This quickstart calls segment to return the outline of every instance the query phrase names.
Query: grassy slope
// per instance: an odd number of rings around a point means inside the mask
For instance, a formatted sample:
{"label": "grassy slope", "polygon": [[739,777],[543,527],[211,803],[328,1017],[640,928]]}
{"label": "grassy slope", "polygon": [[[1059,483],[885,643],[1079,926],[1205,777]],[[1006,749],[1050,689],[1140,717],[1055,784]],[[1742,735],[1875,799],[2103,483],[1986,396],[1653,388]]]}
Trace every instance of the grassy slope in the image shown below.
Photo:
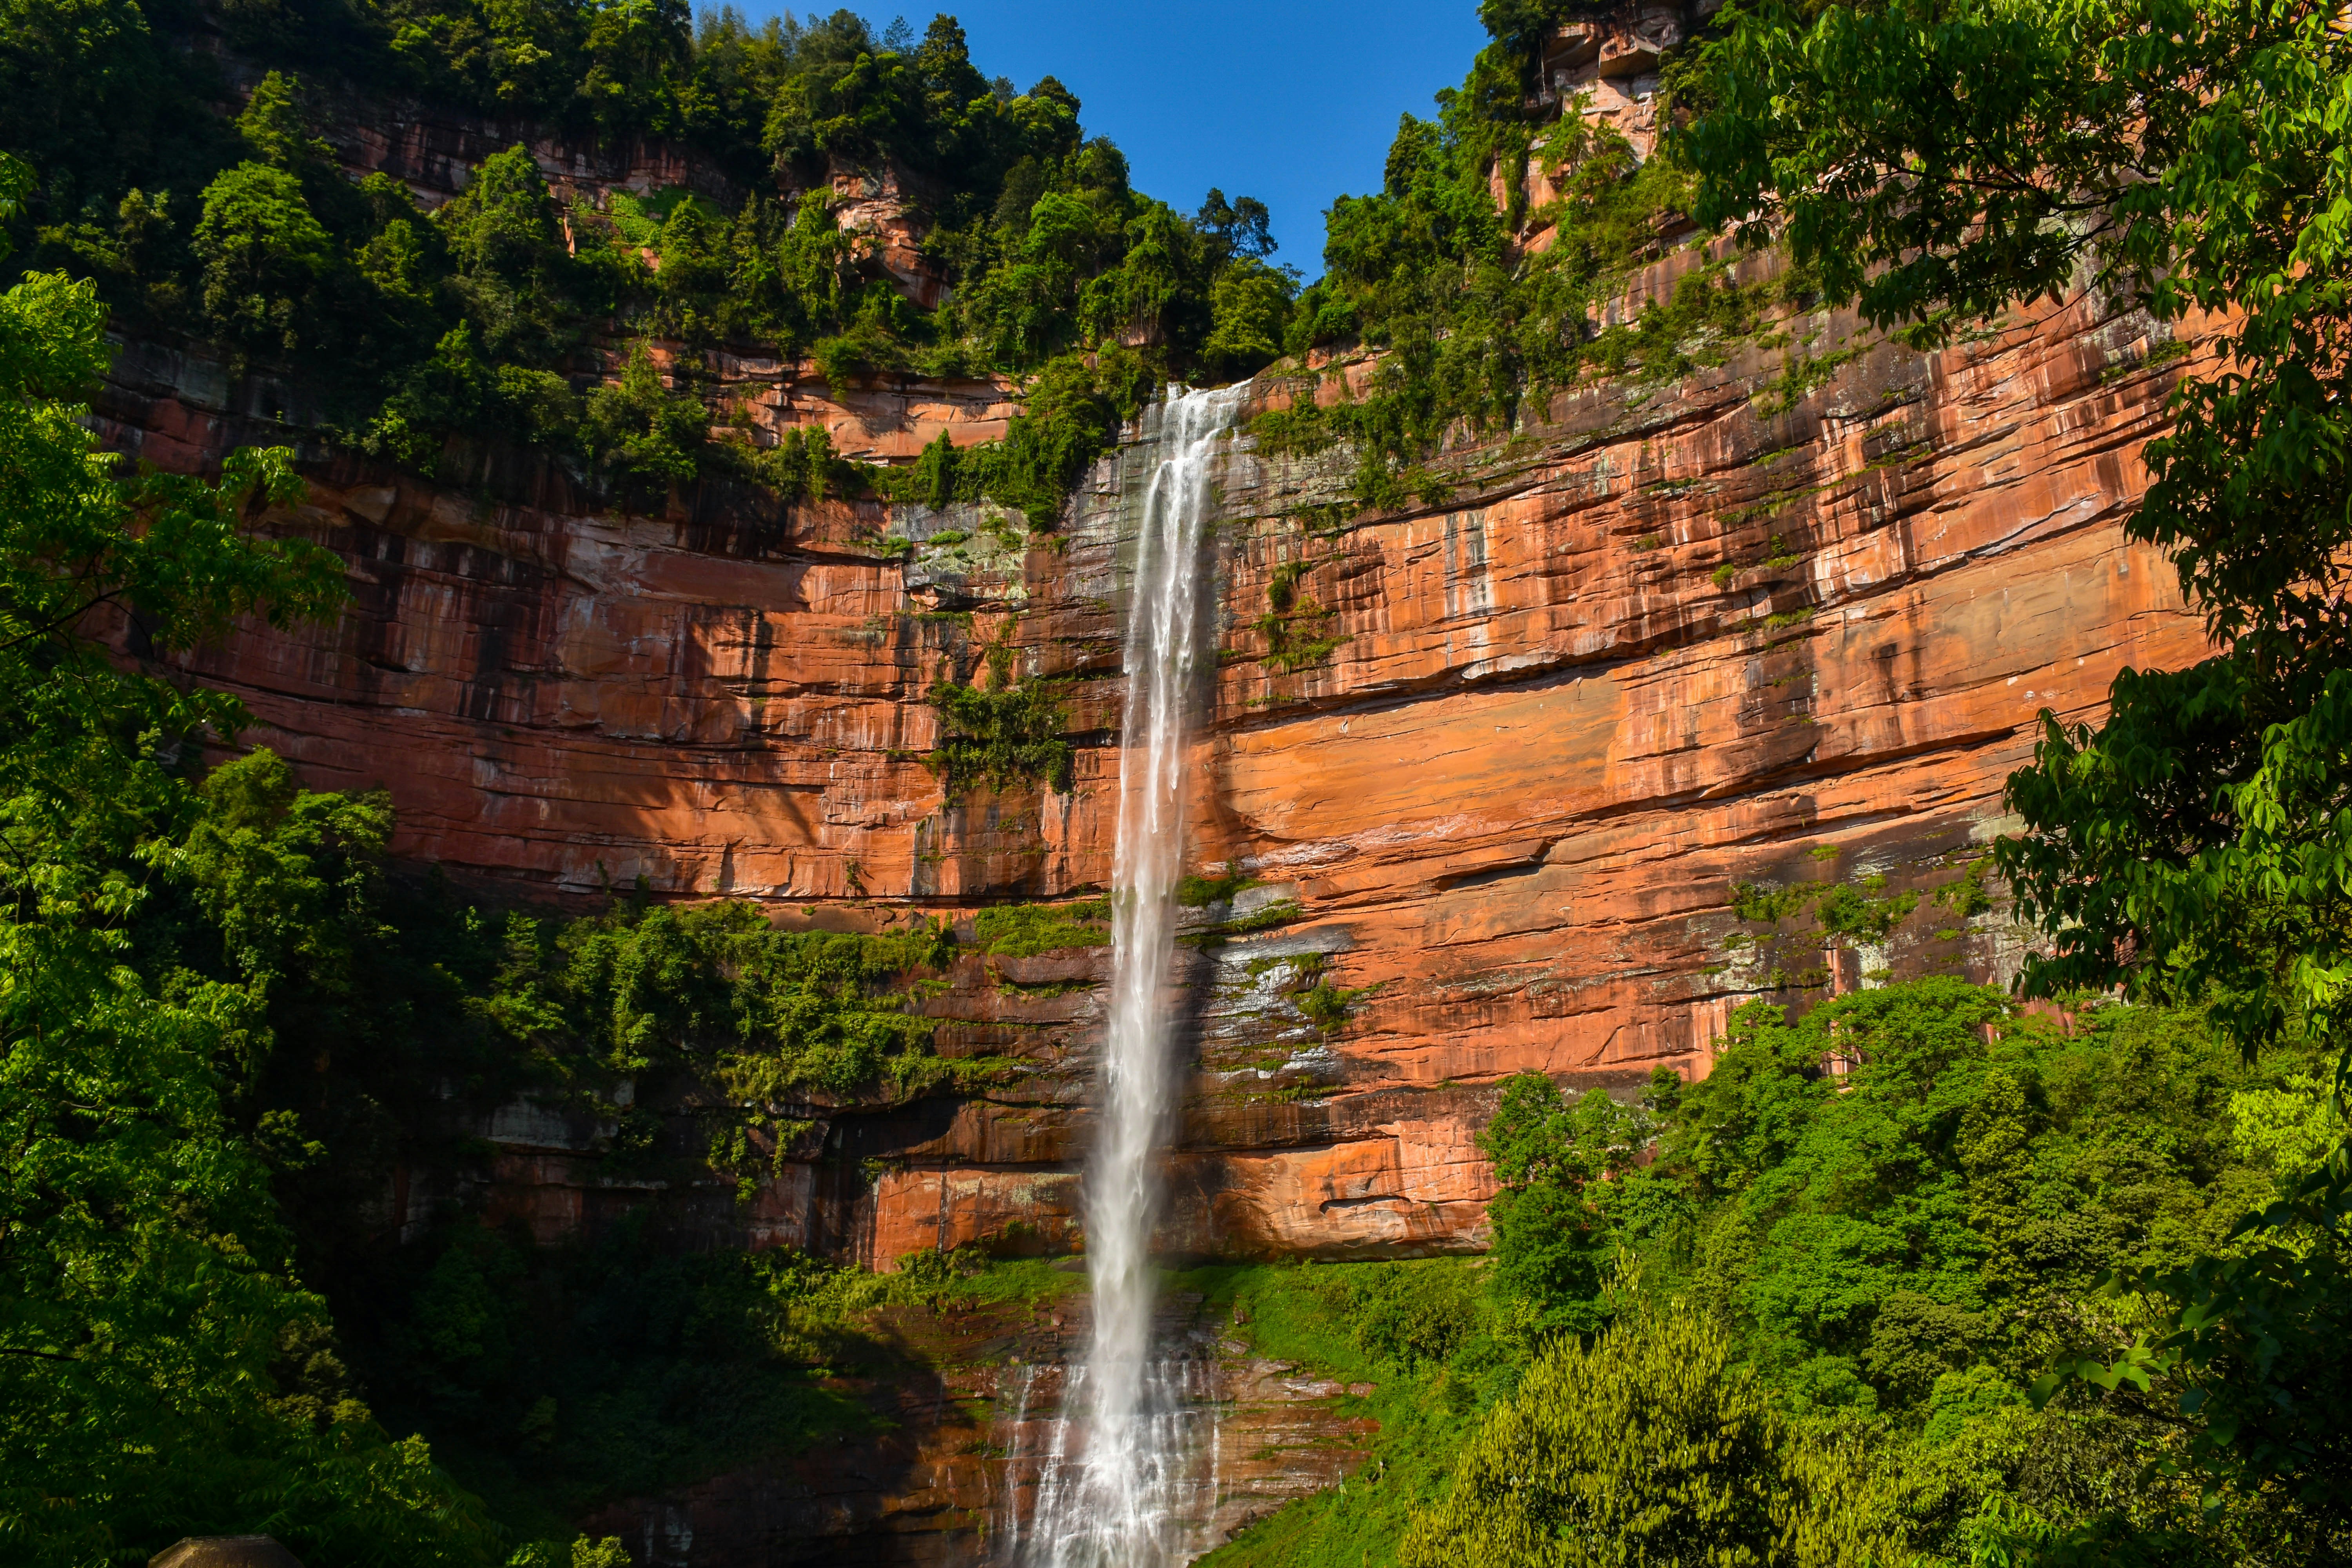
{"label": "grassy slope", "polygon": [[1411,1514],[1439,1496],[1449,1479],[1444,1461],[1455,1451],[1484,1393],[1468,1369],[1481,1361],[1477,1341],[1454,1358],[1454,1370],[1424,1362],[1408,1368],[1363,1346],[1346,1303],[1348,1285],[1390,1270],[1414,1269],[1472,1271],[1475,1262],[1442,1258],[1420,1263],[1281,1264],[1202,1268],[1179,1277],[1176,1288],[1201,1290],[1212,1307],[1228,1318],[1237,1303],[1248,1321],[1232,1331],[1262,1355],[1345,1381],[1374,1383],[1377,1391],[1367,1399],[1348,1401],[1351,1414],[1369,1415],[1381,1423],[1371,1458],[1339,1488],[1290,1502],[1202,1561],[1201,1568],[1367,1568],[1394,1561]]}

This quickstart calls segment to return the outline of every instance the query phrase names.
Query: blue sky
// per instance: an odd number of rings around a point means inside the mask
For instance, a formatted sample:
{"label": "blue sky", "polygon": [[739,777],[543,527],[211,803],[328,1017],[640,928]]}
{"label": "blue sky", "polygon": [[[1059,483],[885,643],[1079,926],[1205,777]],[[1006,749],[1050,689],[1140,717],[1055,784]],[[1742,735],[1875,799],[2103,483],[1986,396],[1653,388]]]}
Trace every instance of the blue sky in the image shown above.
{"label": "blue sky", "polygon": [[[1190,212],[1212,185],[1267,202],[1280,248],[1274,259],[1297,266],[1309,279],[1321,272],[1322,212],[1337,195],[1374,190],[1401,112],[1430,115],[1433,92],[1459,82],[1486,39],[1474,0],[1371,0],[1248,3],[1244,0],[1171,0],[1150,6],[1058,0],[932,0],[903,10],[919,37],[936,9],[956,16],[966,30],[974,64],[985,76],[1007,75],[1024,90],[1045,73],[1055,75],[1080,97],[1085,129],[1111,137],[1129,156],[1135,187]],[[880,31],[899,10],[885,1],[852,5]],[[755,19],[787,8],[756,4],[742,8]],[[824,15],[832,6],[793,7],[794,15]]]}

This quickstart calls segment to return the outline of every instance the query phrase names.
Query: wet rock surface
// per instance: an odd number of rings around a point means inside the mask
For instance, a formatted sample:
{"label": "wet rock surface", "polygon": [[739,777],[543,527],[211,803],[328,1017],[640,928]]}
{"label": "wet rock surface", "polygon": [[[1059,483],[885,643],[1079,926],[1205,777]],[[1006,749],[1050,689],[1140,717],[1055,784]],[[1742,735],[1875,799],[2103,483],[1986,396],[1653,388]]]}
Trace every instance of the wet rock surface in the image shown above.
{"label": "wet rock surface", "polygon": [[[1054,1446],[1053,1427],[1073,1362],[1083,1355],[1087,1331],[1084,1295],[1041,1305],[1003,1305],[959,1312],[900,1307],[883,1313],[882,1331],[924,1373],[836,1383],[866,1405],[883,1431],[825,1443],[791,1458],[749,1466],[667,1495],[620,1503],[586,1521],[591,1534],[621,1536],[645,1563],[687,1568],[771,1568],[819,1563],[949,1568],[1005,1562],[1017,1533],[1030,1527]],[[1158,1326],[1202,1451],[1194,1458],[1215,1501],[1203,1514],[1201,1546],[1216,1544],[1287,1500],[1330,1487],[1364,1460],[1378,1425],[1360,1410],[1373,1385],[1345,1385],[1254,1354],[1190,1294],[1166,1300]]]}

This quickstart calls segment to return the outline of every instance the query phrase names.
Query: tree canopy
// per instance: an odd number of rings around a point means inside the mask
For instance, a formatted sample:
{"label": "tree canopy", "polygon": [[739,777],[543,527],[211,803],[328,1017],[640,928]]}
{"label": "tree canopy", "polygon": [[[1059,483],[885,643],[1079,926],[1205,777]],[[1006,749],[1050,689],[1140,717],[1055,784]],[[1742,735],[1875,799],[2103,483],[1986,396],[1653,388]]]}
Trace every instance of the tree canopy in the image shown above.
{"label": "tree canopy", "polygon": [[[140,660],[207,638],[247,614],[285,622],[324,614],[341,600],[341,570],[320,551],[249,535],[247,507],[286,501],[300,489],[283,451],[238,454],[217,485],[153,473],[128,475],[94,447],[78,396],[106,363],[105,310],[91,285],[37,273],[0,295],[0,682],[7,709],[0,781],[0,1112],[7,1152],[0,1179],[0,1537],[23,1562],[85,1562],[152,1539],[174,1521],[234,1511],[363,1558],[406,1552],[414,1561],[464,1562],[481,1521],[415,1443],[390,1443],[348,1392],[330,1350],[327,1304],[301,1284],[271,1189],[272,1161],[303,1158],[291,1123],[252,1126],[239,1113],[236,1088],[265,1052],[268,934],[250,930],[227,973],[141,963],[137,932],[163,887],[185,881],[281,932],[300,918],[302,885],[266,865],[229,885],[199,827],[206,806],[184,763],[194,744],[237,727],[235,702],[142,672]],[[357,805],[313,829],[367,842],[381,826]],[[22,169],[0,158],[0,185],[22,189]]]}
{"label": "tree canopy", "polygon": [[[32,267],[89,279],[133,331],[195,333],[295,388],[289,413],[321,436],[432,471],[453,441],[527,443],[581,465],[638,502],[703,475],[747,479],[807,500],[798,453],[761,452],[715,400],[714,353],[724,345],[811,361],[835,387],[874,376],[1040,378],[1030,405],[1062,449],[1042,465],[1024,450],[969,467],[961,499],[988,495],[1050,527],[1075,477],[1147,389],[1181,375],[1245,375],[1282,353],[1296,276],[1275,266],[1264,205],[1216,192],[1192,216],[1134,191],[1118,149],[1081,129],[1078,100],[1050,75],[1024,91],[982,76],[952,16],[880,38],[853,12],[751,24],[729,8],[689,21],[683,5],[572,0],[511,7],[376,0],[221,7],[216,22],[259,81],[232,89],[205,52],[182,47],[197,16],[118,0],[13,0],[0,30],[0,141],[36,172],[15,223]],[[427,215],[397,180],[347,175],[332,139],[399,93],[524,126],[537,139],[666,139],[694,170],[690,184],[646,194],[552,188],[524,141],[481,161],[455,198]],[[925,304],[880,233],[845,222],[843,182],[888,185],[940,298]],[[903,488],[887,468],[842,466],[830,489]],[[1076,401],[1056,393],[1084,376],[1097,384]]]}

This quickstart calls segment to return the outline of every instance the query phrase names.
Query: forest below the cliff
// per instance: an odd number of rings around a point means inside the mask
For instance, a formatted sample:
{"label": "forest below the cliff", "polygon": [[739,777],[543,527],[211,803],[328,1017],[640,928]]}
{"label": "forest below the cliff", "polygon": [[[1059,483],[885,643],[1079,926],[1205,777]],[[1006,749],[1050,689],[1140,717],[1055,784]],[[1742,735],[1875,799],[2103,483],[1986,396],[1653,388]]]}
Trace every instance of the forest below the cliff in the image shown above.
{"label": "forest below the cliff", "polygon": [[[1988,855],[1943,894],[1957,922],[2000,903],[2034,943],[2015,993],[1930,978],[1843,994],[1786,973],[1734,1012],[1707,1077],[1576,1094],[1535,1073],[1505,1079],[1479,1144],[1499,1187],[1482,1258],[1171,1267],[1258,1352],[1339,1378],[1379,1432],[1349,1484],[1273,1512],[1207,1560],[1217,1564],[2327,1564],[2352,1561],[2352,36],[2311,0],[1733,0],[1666,58],[1654,152],[1564,105],[1541,79],[1554,30],[1610,10],[1564,0],[1484,0],[1489,44],[1429,119],[1404,115],[1378,191],[1334,203],[1318,275],[1276,261],[1263,205],[1217,191],[1191,214],[1146,196],[1063,85],[986,77],[952,17],[878,32],[851,12],[763,24],[654,0],[0,0],[0,1552],[27,1564],[141,1562],[184,1535],[269,1532],[310,1563],[617,1568],[635,1548],[581,1528],[605,1507],[873,1428],[851,1384],[927,1375],[877,1316],[1055,1301],[1081,1283],[1037,1257],[926,1251],[881,1274],[788,1249],[678,1248],[643,1221],[557,1247],[446,1201],[414,1229],[381,1223],[394,1167],[457,1170],[479,1154],[478,1111],[532,1095],[592,1113],[615,1179],[755,1186],[808,1131],[792,1105],[888,1105],[986,1087],[1005,1063],[940,1053],[917,1001],[961,959],[1103,945],[1105,903],[996,904],[870,936],[778,929],[757,904],[608,888],[593,912],[489,900],[389,852],[403,800],[305,789],[283,760],[237,742],[249,716],[173,662],[244,624],[331,621],[347,600],[336,559],[256,523],[332,456],[466,485],[527,459],[634,513],[708,487],[777,513],[844,497],[932,509],[985,500],[1050,539],[1083,475],[1164,385],[1314,375],[1339,353],[1369,356],[1361,394],[1259,416],[1259,451],[1349,455],[1348,514],[1443,499],[1431,461],[1452,439],[1515,431],[1554,394],[1611,379],[1663,383],[1765,342],[1794,399],[1836,368],[1787,323],[1828,304],[1928,351],[2032,302],[2094,288],[2226,332],[2226,356],[2183,370],[2130,533],[2168,555],[2215,650],[2191,668],[2125,671],[2098,725],[2047,724]],[[719,393],[725,354],[804,363],[827,384],[995,384],[1021,405],[1000,438],[895,463],[836,452],[818,426],[765,443]],[[91,436],[93,397],[125,341],[217,354],[287,432],[199,477],[114,461]],[[1066,694],[990,658],[933,688],[946,790],[1070,781]],[[419,105],[500,132],[451,200],[349,167],[354,131]],[[1848,946],[1912,910],[1862,893],[1733,886],[1721,900],[1752,929]],[[533,152],[551,147],[678,149],[696,184],[567,196]],[[856,176],[911,192],[922,289],[844,212]],[[1267,605],[1278,657],[1310,658],[1320,612],[1283,583]],[[1614,310],[1633,268],[1694,247],[1672,296]],[[1319,979],[1297,1003],[1326,1031],[1348,1028],[1352,994]]]}

